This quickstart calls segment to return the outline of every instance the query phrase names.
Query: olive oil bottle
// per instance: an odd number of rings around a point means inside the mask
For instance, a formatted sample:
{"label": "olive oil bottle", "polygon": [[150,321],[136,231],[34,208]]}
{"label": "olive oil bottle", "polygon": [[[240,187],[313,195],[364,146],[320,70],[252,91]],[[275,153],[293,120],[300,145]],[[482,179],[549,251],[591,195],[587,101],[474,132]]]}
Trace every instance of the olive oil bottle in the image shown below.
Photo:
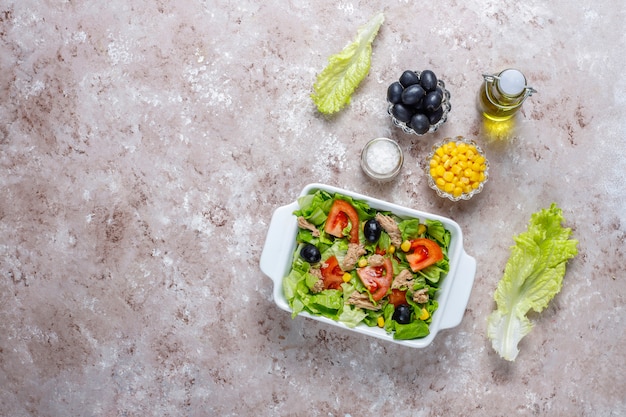
{"label": "olive oil bottle", "polygon": [[533,94],[536,90],[528,86],[524,75],[518,69],[507,69],[496,75],[483,74],[484,81],[479,92],[478,105],[483,116],[492,121],[504,121],[510,119],[521,107],[524,101]]}

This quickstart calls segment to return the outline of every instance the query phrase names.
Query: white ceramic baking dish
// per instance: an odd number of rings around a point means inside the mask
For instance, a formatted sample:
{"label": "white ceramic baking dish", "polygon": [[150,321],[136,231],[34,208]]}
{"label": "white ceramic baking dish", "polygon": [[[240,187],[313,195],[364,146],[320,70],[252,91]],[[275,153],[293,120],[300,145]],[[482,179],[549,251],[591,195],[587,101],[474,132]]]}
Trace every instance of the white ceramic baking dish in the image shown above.
{"label": "white ceramic baking dish", "polygon": [[[396,340],[382,328],[360,325],[354,328],[350,328],[343,324],[327,318],[302,312],[300,315],[352,331],[414,348],[424,348],[431,343],[439,331],[456,327],[462,320],[471,292],[475,276],[476,260],[467,254],[463,247],[463,237],[461,229],[457,223],[447,218],[407,208],[363,195],[323,184],[309,184],[302,191],[300,196],[307,195],[321,189],[333,194],[338,193],[365,201],[374,209],[389,211],[403,218],[410,218],[440,220],[451,233],[451,240],[449,248],[449,273],[445,277],[436,298],[439,303],[438,309],[434,312],[430,326],[430,334],[424,338],[411,340]],[[284,295],[282,282],[284,277],[289,274],[296,245],[295,240],[298,228],[297,219],[293,212],[299,208],[297,200],[290,204],[277,208],[273,214],[260,260],[260,269],[274,282],[273,299],[278,307],[291,313],[291,309]]]}

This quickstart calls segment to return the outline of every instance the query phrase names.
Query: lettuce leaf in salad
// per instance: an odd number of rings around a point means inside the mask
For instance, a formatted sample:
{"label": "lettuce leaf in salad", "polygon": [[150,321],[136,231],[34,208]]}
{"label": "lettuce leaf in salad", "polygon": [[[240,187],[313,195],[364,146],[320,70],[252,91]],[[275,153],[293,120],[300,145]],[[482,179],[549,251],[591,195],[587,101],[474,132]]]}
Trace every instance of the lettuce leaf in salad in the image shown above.
{"label": "lettuce leaf in salad", "polygon": [[538,313],[545,309],[556,294],[561,290],[567,261],[577,255],[577,240],[570,239],[571,229],[560,226],[564,219],[561,210],[553,203],[549,209],[544,209],[532,215],[527,230],[514,238],[515,244],[511,249],[511,254],[505,268],[504,274],[497,286],[494,296],[497,308],[489,315],[487,322],[487,334],[495,351],[505,360],[514,361],[519,353],[518,344],[532,329],[533,324],[526,316],[531,309]]}
{"label": "lettuce leaf in salad", "polygon": [[[370,219],[374,218],[379,211],[370,207],[367,202],[354,199],[348,196],[329,193],[320,189],[315,193],[298,198],[299,208],[293,212],[295,216],[324,219],[321,223],[315,223],[321,235],[315,238],[309,230],[300,229],[296,236],[297,244],[293,255],[292,268],[283,283],[285,297],[292,309],[292,318],[302,312],[323,316],[342,323],[349,327],[354,327],[361,324],[372,327],[377,326],[381,315],[385,320],[385,328],[395,338],[408,339],[427,336],[433,312],[439,307],[435,297],[442,279],[448,271],[448,244],[443,245],[439,243],[444,253],[444,259],[414,274],[412,292],[427,287],[430,298],[428,303],[419,305],[411,300],[406,300],[417,311],[423,307],[430,313],[430,317],[425,321],[414,319],[420,322],[403,325],[396,323],[391,318],[394,308],[385,296],[380,302],[382,308],[378,310],[361,309],[346,302],[354,291],[371,296],[355,270],[350,271],[351,279],[342,285],[342,290],[326,290],[316,294],[311,290],[319,278],[308,272],[311,266],[299,256],[300,250],[305,243],[312,243],[320,250],[322,262],[334,255],[341,265],[348,250],[348,239],[329,236],[324,230],[325,221],[335,199],[341,199],[350,203],[356,210],[361,224]],[[434,240],[446,242],[450,242],[450,232],[446,230],[441,222],[425,220],[420,226],[420,219],[402,219],[385,210],[379,213],[392,216],[398,223],[404,238],[427,237]],[[365,240],[361,227],[360,232],[360,241],[368,253],[366,257],[381,249],[387,251],[391,245],[389,236],[384,230],[376,243],[370,243]],[[403,269],[409,269],[404,252],[397,249],[391,260],[395,277]]]}
{"label": "lettuce leaf in salad", "polygon": [[430,236],[435,240],[443,247],[447,249],[449,246],[451,239],[451,234],[444,226],[440,221],[426,219],[425,222],[427,226],[427,231]]}
{"label": "lettuce leaf in salad", "polygon": [[379,13],[371,18],[369,22],[359,28],[356,39],[345,47],[341,52],[330,57],[327,66],[317,76],[311,97],[319,112],[326,114],[332,114],[338,112],[349,103],[352,95],[361,82],[368,74],[371,66],[372,44],[384,20],[384,13]]}

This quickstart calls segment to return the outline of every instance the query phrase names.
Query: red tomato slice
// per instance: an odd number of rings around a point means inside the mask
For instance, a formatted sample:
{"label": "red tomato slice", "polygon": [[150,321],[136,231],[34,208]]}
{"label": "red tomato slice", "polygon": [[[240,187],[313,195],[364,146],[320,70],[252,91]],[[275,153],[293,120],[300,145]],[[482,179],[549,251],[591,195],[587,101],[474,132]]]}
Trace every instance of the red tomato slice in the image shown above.
{"label": "red tomato slice", "polygon": [[425,238],[419,238],[411,241],[411,250],[414,252],[406,254],[406,258],[413,272],[416,272],[438,262],[444,258],[442,250],[435,241]]}
{"label": "red tomato slice", "polygon": [[320,269],[322,274],[324,285],[324,289],[340,289],[343,282],[343,278],[344,272],[341,268],[336,257],[332,256],[326,260]]}
{"label": "red tomato slice", "polygon": [[349,240],[352,243],[359,243],[359,218],[357,212],[351,204],[343,200],[335,200],[332,205],[325,226],[325,231],[331,235],[339,238],[344,237],[342,232],[347,227],[349,222],[351,223],[350,237]]}
{"label": "red tomato slice", "polygon": [[406,295],[406,291],[403,291],[399,289],[392,289],[392,290],[389,296],[389,302],[395,306],[396,307],[403,304],[407,304]]}
{"label": "red tomato slice", "polygon": [[357,273],[359,277],[371,294],[374,301],[379,301],[385,296],[390,287],[393,280],[393,269],[391,261],[389,258],[385,258],[384,265],[375,267],[369,266],[357,268]]}

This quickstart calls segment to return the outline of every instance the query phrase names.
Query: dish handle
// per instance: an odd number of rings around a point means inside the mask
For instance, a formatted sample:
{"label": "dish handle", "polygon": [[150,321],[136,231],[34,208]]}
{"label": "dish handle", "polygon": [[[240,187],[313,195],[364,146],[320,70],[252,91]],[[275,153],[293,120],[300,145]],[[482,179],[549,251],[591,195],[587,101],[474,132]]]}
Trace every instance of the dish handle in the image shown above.
{"label": "dish handle", "polygon": [[453,290],[450,293],[446,308],[442,318],[440,328],[447,329],[458,326],[461,322],[467,306],[471,292],[475,276],[476,268],[476,260],[464,251],[462,251],[458,267],[458,271],[455,277]]}
{"label": "dish handle", "polygon": [[265,243],[260,259],[260,268],[262,272],[273,280],[275,285],[280,283],[283,277],[285,265],[291,265],[290,258],[294,249],[292,237],[294,233],[293,228],[298,226],[293,212],[298,208],[298,203],[295,202],[288,205],[279,207],[274,211],[269,225]]}

